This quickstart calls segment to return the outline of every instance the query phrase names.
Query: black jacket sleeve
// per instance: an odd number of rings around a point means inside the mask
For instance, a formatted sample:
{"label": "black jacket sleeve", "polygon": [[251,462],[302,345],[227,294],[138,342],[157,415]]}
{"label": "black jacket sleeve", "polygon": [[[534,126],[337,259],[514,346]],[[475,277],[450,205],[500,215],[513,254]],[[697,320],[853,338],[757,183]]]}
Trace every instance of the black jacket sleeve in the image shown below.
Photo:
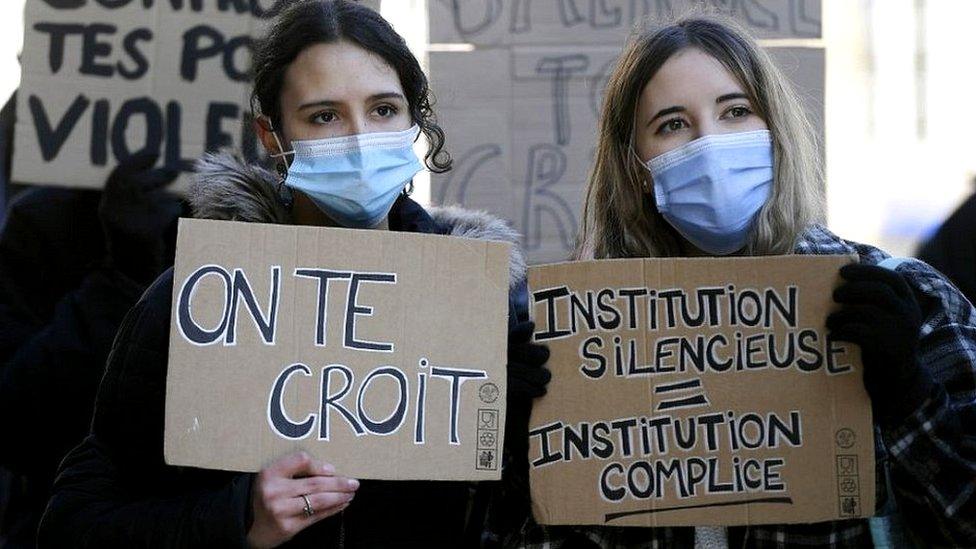
{"label": "black jacket sleeve", "polygon": [[126,287],[126,283],[114,281],[111,272],[97,271],[90,274],[78,289],[65,296],[56,306],[52,321],[27,337],[24,342],[2,366],[0,373],[0,438],[20,443],[0,445],[0,462],[12,470],[28,473],[53,471],[66,452],[77,443],[88,429],[98,382],[102,375],[102,368],[116,329],[127,311],[138,298],[139,289]]}
{"label": "black jacket sleeve", "polygon": [[49,237],[28,205],[23,208],[11,208],[0,238],[0,439],[18,443],[0,445],[0,465],[21,473],[40,474],[49,478],[66,452],[80,441],[88,431],[95,394],[113,338],[126,313],[137,301],[144,288],[114,270],[98,266],[96,257],[92,267],[79,267],[80,276],[48,271],[58,265],[43,255],[64,253]]}
{"label": "black jacket sleeve", "polygon": [[90,436],[66,457],[55,485],[55,492],[42,519],[38,537],[38,547],[108,548],[246,547],[244,518],[249,496],[250,475],[238,475],[221,488],[201,489],[193,493],[168,496],[158,493],[148,493],[140,488],[138,479],[128,478],[108,449],[94,436]]}
{"label": "black jacket sleeve", "polygon": [[38,547],[232,547],[245,545],[251,476],[168,466],[163,461],[164,415],[172,272],[167,270],[126,317],[112,350],[96,403],[91,435],[65,458],[39,529]]}
{"label": "black jacket sleeve", "polygon": [[918,253],[918,257],[941,272],[955,284],[971,302],[976,303],[976,194],[974,194],[956,210],[921,248]]}

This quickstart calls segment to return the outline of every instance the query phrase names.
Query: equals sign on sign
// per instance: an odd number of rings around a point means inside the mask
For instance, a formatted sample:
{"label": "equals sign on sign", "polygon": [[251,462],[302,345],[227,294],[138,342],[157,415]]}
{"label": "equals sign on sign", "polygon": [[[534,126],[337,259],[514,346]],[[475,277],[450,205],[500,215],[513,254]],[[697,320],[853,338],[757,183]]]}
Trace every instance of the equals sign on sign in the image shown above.
{"label": "equals sign on sign", "polygon": [[667,410],[704,406],[708,406],[709,402],[702,390],[702,384],[699,378],[690,380],[655,386],[653,391],[655,395],[667,395],[670,397],[672,393],[682,393],[685,395],[674,398],[669,398],[660,401],[656,407],[656,411],[661,412]]}

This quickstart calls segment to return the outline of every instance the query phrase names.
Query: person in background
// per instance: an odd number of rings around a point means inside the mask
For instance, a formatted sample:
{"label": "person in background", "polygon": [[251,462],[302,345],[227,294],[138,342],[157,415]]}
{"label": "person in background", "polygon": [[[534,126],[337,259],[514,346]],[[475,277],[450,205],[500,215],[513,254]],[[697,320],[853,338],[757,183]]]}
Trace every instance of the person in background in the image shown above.
{"label": "person in background", "polygon": [[[453,547],[479,545],[484,522],[471,495],[481,487],[475,483],[419,481],[359,481],[302,452],[273,460],[256,475],[170,466],[163,461],[163,422],[173,275],[170,269],[156,280],[125,320],[117,338],[99,391],[90,435],[65,458],[39,531],[39,547]],[[275,164],[275,173],[226,154],[204,157],[190,198],[195,216],[213,219],[425,233],[517,242],[518,237],[504,222],[482,213],[452,208],[426,210],[408,197],[413,176],[425,167],[438,173],[450,169],[450,158],[443,149],[444,135],[435,120],[426,76],[403,40],[383,18],[370,9],[346,0],[307,0],[294,2],[276,17],[254,53],[254,100],[258,135]],[[531,343],[532,322],[523,321],[525,265],[517,246],[513,248],[509,285],[508,402],[521,404],[546,391],[548,349]],[[419,132],[426,135],[429,147],[422,163],[412,150]]]}
{"label": "person in background", "polygon": [[[579,259],[796,254],[845,254],[860,258],[839,271],[842,282],[832,295],[840,307],[826,319],[832,338],[857,344],[862,352],[865,386],[873,407],[878,474],[879,537],[907,530],[908,539],[923,546],[976,547],[976,311],[953,285],[923,261],[895,259],[877,248],[841,239],[823,226],[823,186],[812,131],[789,83],[755,41],[732,23],[708,18],[692,18],[636,35],[619,58],[604,96],[595,162],[589,178],[577,255]],[[527,547],[872,547],[877,540],[873,526],[866,518],[823,523],[681,528],[544,528],[529,521],[511,544]]]}
{"label": "person in background", "polygon": [[48,500],[57,467],[68,450],[80,443],[88,431],[97,389],[112,342],[124,316],[150,284],[173,261],[176,222],[183,209],[180,199],[166,190],[177,174],[152,168],[157,159],[149,154],[130,158],[111,172],[103,191],[36,186],[21,191],[8,206],[0,234],[0,441],[0,468],[6,471],[7,484],[0,496],[0,547],[34,547],[38,523]]}
{"label": "person in background", "polygon": [[22,186],[11,183],[14,128],[16,116],[16,103],[17,91],[15,90],[0,111],[0,180],[0,217],[1,226],[6,214],[7,206]]}
{"label": "person in background", "polygon": [[933,266],[947,276],[966,296],[972,304],[976,301],[976,193],[974,193],[956,209],[931,238],[921,245],[917,254],[918,258]]}

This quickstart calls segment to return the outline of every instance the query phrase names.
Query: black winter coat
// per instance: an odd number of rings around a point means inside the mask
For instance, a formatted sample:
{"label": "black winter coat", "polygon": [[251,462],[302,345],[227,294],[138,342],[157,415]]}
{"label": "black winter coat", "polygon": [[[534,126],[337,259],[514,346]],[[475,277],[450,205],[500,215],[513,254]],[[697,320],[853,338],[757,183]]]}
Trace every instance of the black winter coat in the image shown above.
{"label": "black winter coat", "polygon": [[0,239],[0,441],[0,466],[13,474],[5,494],[0,494],[0,547],[34,547],[37,525],[46,504],[57,468],[64,455],[88,434],[95,395],[115,333],[127,312],[146,288],[107,265],[105,245],[98,215],[101,192],[37,187],[24,192],[10,205]]}
{"label": "black winter coat", "polygon": [[[173,275],[169,271],[158,279],[126,318],[115,342],[100,389],[90,436],[65,458],[39,532],[39,547],[236,547],[245,545],[251,507],[250,490],[253,475],[170,466],[163,462],[164,402]],[[351,506],[339,515],[325,519],[298,534],[285,547],[462,547],[477,541],[464,537],[474,483],[452,482],[363,481]],[[272,175],[220,155],[203,164],[192,202],[197,216],[248,221],[288,222],[288,214],[278,201]],[[518,236],[499,220],[457,209],[436,210],[433,216],[405,197],[398,200],[390,214],[390,230],[450,234],[513,242]],[[525,278],[521,255],[513,257],[512,288]]]}
{"label": "black winter coat", "polygon": [[923,244],[917,256],[943,273],[962,291],[971,302],[976,303],[976,193],[967,199],[943,224],[932,238]]}

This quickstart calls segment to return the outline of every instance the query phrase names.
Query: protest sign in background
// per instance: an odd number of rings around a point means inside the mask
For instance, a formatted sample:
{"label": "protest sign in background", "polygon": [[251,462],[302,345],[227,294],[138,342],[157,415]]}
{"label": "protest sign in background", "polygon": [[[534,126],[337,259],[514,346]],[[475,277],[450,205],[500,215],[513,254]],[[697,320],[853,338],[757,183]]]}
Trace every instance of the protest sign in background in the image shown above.
{"label": "protest sign in background", "polygon": [[609,260],[532,267],[529,274],[537,341],[550,346],[553,377],[546,396],[535,401],[530,426],[530,477],[534,514],[539,523],[642,526],[816,522],[870,516],[874,510],[875,471],[872,418],[857,347],[832,341],[824,328],[840,266],[852,261],[846,256],[756,258]]}
{"label": "protest sign in background", "polygon": [[149,2],[113,2],[120,7],[109,8],[99,2],[32,0],[27,3],[22,85],[19,91],[13,180],[35,183],[100,188],[110,170],[119,162],[141,151],[158,153],[166,167],[187,171],[204,151],[226,146],[244,147],[253,158],[256,148],[248,120],[248,75],[253,37],[261,31],[272,2]]}
{"label": "protest sign in background", "polygon": [[[164,166],[188,172],[201,153],[225,147],[240,148],[247,158],[257,158],[259,148],[250,124],[249,75],[252,48],[281,4],[275,0],[28,0],[26,4],[22,83],[18,97],[13,180],[17,182],[100,188],[113,166],[138,152],[158,153]],[[378,11],[379,0],[362,2]]]}
{"label": "protest sign in background", "polygon": [[166,402],[165,457],[169,464],[254,472],[283,454],[300,449],[335,465],[342,474],[359,478],[473,480],[499,479],[505,410],[509,244],[430,235],[181,219],[176,263]]}
{"label": "protest sign in background", "polygon": [[633,27],[667,20],[673,15],[713,12],[729,15],[764,42],[773,58],[794,83],[819,134],[823,136],[824,51],[821,45],[821,5],[819,0],[761,0],[745,2],[683,0],[429,0],[430,55],[429,62],[432,87],[437,97],[436,111],[447,136],[447,145],[456,162],[453,171],[432,177],[431,196],[433,203],[462,205],[492,211],[509,219],[524,235],[523,245],[532,263],[564,260],[574,245],[587,175],[592,164],[602,91],[612,71],[613,64]]}

